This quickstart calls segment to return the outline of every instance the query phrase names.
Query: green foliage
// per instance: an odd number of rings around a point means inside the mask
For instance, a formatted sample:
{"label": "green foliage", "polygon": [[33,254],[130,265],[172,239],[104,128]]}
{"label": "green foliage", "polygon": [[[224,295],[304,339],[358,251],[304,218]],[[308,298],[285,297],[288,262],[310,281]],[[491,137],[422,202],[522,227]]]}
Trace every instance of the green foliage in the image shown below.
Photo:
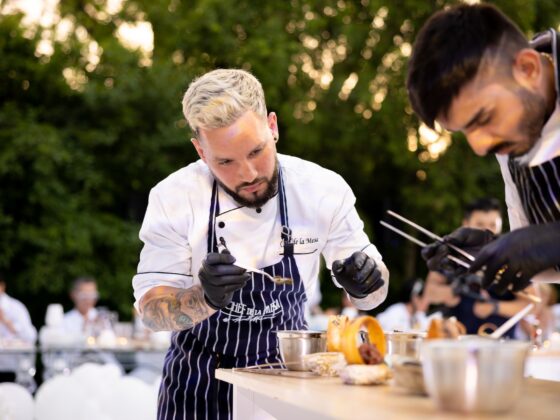
{"label": "green foliage", "polygon": [[[361,216],[392,271],[392,288],[396,290],[403,278],[422,273],[416,248],[379,227],[378,222],[390,208],[443,235],[460,223],[462,205],[483,194],[503,198],[503,186],[495,159],[475,157],[461,137],[454,138],[451,146],[437,161],[420,159],[425,146],[411,152],[406,144],[409,131],[419,125],[409,108],[404,84],[407,58],[400,51],[412,42],[421,24],[435,11],[456,1],[302,0],[257,2],[248,0],[128,0],[114,17],[103,13],[106,2],[95,0],[60,1],[60,16],[72,20],[74,28],[68,39],[54,42],[52,56],[36,54],[37,43],[53,28],[37,28],[33,35],[21,22],[22,15],[0,15],[0,230],[0,268],[15,282],[10,291],[26,300],[39,324],[47,302],[64,299],[70,281],[76,276],[87,273],[98,277],[103,302],[129,317],[133,299],[131,284],[141,243],[136,239],[150,188],[169,173],[196,159],[181,111],[181,95],[193,77],[217,67],[240,67],[250,70],[263,82],[270,110],[278,114],[281,127],[280,151],[313,160],[342,174],[354,190]],[[529,35],[550,26],[558,27],[560,8],[555,0],[496,1]],[[127,49],[114,36],[121,22],[150,21],[154,32],[154,49],[149,66],[140,52]],[[87,57],[88,44],[93,39],[102,50],[99,62],[92,66]],[[325,302],[337,302],[335,291],[325,287]],[[65,80],[70,68],[76,76],[74,84]],[[353,77],[356,83],[352,89],[346,89]],[[381,92],[377,106],[372,99]]]}

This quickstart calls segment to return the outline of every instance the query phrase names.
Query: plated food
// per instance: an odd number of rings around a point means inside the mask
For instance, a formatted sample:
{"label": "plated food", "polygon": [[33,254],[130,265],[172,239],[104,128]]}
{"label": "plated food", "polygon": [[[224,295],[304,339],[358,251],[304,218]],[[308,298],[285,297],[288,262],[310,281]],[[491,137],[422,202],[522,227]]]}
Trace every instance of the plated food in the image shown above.
{"label": "plated food", "polygon": [[383,363],[373,365],[348,365],[340,372],[340,376],[345,384],[358,385],[377,385],[386,383],[392,376],[391,371],[387,365]]}
{"label": "plated food", "polygon": [[[330,366],[321,368],[330,373],[337,372],[346,384],[367,385],[384,383],[391,378],[391,371],[384,362],[384,358],[386,351],[386,339],[383,331],[376,319],[370,316],[361,316],[350,322],[346,316],[334,316],[329,319],[327,334],[327,350],[337,352],[331,354],[342,355],[348,366],[341,368],[335,369]],[[319,359],[323,365],[328,365],[327,358]],[[330,356],[332,360],[340,360],[340,356]]]}
{"label": "plated food", "polygon": [[384,333],[382,328],[376,319],[370,316],[363,316],[355,319],[344,329],[341,342],[341,348],[349,364],[367,364],[361,354],[368,357],[371,352],[371,347],[367,348],[362,348],[362,354],[360,352],[360,332],[365,329],[366,337],[366,343],[374,345],[383,359],[386,351],[386,342]]}
{"label": "plated food", "polygon": [[345,357],[342,352],[323,352],[319,353],[314,353],[303,356],[303,362],[305,369],[323,376],[329,376],[331,377],[338,376],[340,372],[347,364]]}

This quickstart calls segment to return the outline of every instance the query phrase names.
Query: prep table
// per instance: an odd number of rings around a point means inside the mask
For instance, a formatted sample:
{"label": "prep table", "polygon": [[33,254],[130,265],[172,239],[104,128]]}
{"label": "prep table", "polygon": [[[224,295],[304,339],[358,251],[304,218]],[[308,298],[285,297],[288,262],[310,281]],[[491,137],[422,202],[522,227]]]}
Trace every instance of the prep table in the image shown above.
{"label": "prep table", "polygon": [[[273,376],[243,372],[234,372],[230,369],[217,369],[215,378],[231,383],[233,387],[233,420],[266,419],[312,420],[319,419],[392,419],[396,418],[439,419],[493,418],[495,416],[486,416],[476,415],[468,416],[439,411],[429,397],[411,395],[391,385],[371,386],[360,386],[344,385],[339,378],[318,378],[304,379]],[[560,382],[546,381],[527,378],[522,396],[514,409],[505,415],[495,417],[501,419],[560,419]]]}

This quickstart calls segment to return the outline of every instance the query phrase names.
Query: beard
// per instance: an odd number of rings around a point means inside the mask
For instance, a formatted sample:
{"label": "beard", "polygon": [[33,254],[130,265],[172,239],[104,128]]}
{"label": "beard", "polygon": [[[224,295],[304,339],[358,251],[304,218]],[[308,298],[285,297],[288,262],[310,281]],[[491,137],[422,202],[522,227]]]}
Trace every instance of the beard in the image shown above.
{"label": "beard", "polygon": [[[277,160],[271,178],[261,177],[250,183],[242,183],[235,188],[235,191],[229,188],[225,185],[215,176],[214,177],[221,188],[237,202],[243,206],[251,208],[257,208],[262,206],[277,194],[278,188],[278,179],[279,175],[278,166],[278,162]],[[266,182],[266,190],[260,195],[253,193],[251,198],[247,198],[239,194],[239,191],[244,188],[261,182]]]}
{"label": "beard", "polygon": [[524,111],[518,127],[518,131],[523,138],[526,139],[523,143],[523,147],[509,155],[512,157],[519,157],[529,152],[534,146],[540,137],[547,116],[545,99],[525,89],[520,89],[517,93],[521,101]]}

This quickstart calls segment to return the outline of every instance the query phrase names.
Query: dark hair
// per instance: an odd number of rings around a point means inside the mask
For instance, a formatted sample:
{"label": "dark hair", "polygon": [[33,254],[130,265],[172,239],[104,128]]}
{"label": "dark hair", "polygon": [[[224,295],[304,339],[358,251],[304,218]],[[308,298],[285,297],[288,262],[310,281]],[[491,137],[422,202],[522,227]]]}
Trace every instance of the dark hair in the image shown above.
{"label": "dark hair", "polygon": [[441,114],[446,115],[453,99],[457,96],[461,89],[476,76],[483,57],[488,51],[501,60],[512,64],[516,52],[530,45],[518,27],[496,7],[486,4],[469,5],[463,4],[436,13],[426,22],[417,35],[408,68],[407,85],[410,102],[414,110],[422,121],[433,129],[435,120]]}
{"label": "dark hair", "polygon": [[72,283],[71,291],[72,290],[73,291],[79,288],[82,284],[91,283],[96,283],[96,279],[90,276],[83,276],[75,279]]}
{"label": "dark hair", "polygon": [[7,282],[5,278],[4,273],[0,272],[0,283],[7,284]]}
{"label": "dark hair", "polygon": [[499,200],[495,198],[483,197],[485,198],[480,198],[470,202],[465,206],[464,213],[464,219],[469,219],[473,212],[478,211],[488,212],[491,211],[497,211],[501,213],[501,205]]}
{"label": "dark hair", "polygon": [[407,303],[411,301],[414,294],[419,296],[423,295],[424,283],[423,279],[419,278],[410,278],[405,281],[402,285],[397,297],[398,302],[402,302]]}

